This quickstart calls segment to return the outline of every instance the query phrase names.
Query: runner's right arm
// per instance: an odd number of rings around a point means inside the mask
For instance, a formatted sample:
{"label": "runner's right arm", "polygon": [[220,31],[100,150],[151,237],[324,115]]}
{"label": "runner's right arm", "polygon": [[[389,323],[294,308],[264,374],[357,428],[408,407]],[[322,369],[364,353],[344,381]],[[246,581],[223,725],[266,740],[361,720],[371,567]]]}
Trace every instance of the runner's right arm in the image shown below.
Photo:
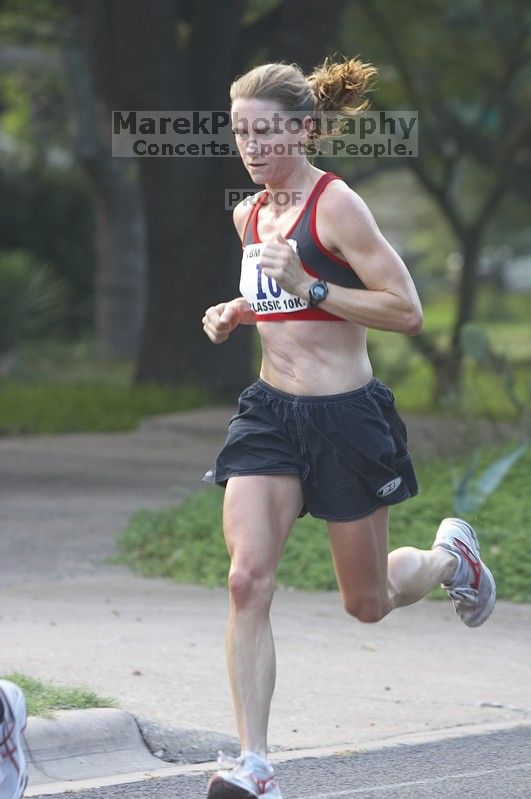
{"label": "runner's right arm", "polygon": [[[228,302],[220,303],[207,309],[202,321],[204,331],[213,343],[220,344],[227,340],[231,332],[240,324],[252,325],[256,323],[255,314],[248,302],[242,297],[238,297]],[[242,200],[233,210],[233,220],[240,239],[242,239],[246,221],[249,214],[249,200]]]}
{"label": "runner's right arm", "polygon": [[248,302],[243,297],[239,297],[227,302],[221,303],[207,309],[202,320],[204,331],[213,343],[218,344],[222,343],[227,340],[231,332],[240,324],[255,324],[255,314]]}

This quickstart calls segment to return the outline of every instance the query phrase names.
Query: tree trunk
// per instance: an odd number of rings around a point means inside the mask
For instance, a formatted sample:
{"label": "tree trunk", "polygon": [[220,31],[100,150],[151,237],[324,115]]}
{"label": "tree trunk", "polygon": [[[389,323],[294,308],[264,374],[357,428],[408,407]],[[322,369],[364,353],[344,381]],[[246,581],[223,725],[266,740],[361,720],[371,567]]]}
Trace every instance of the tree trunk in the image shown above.
{"label": "tree trunk", "polygon": [[435,377],[432,404],[434,408],[442,407],[445,398],[459,395],[462,373],[462,360],[460,350],[452,347],[446,353],[439,363],[431,362]]}
{"label": "tree trunk", "polygon": [[[207,306],[237,296],[240,247],[230,214],[224,210],[225,187],[241,186],[241,171],[235,158],[142,158],[139,163],[147,224],[149,270],[147,311],[136,375],[137,381],[179,384],[199,383],[220,398],[233,397],[250,379],[251,337],[249,328],[237,331],[223,347],[215,348],[202,331],[201,319]],[[187,72],[174,74],[178,56],[174,31],[174,3],[166,0],[149,7],[149,37],[141,37],[147,23],[140,24],[146,9],[145,0],[132,0],[125,9],[120,3],[111,3],[117,16],[115,24],[121,35],[121,48],[137,54],[141,43],[144,58],[151,68],[138,75],[138,66],[129,73],[121,72],[122,96],[129,100],[125,108],[168,110],[224,110],[228,108],[228,89],[234,40],[238,30],[243,3],[207,5],[197,4],[187,59],[181,56],[181,68]],[[214,52],[219,60],[214,63],[206,54]]]}
{"label": "tree trunk", "polygon": [[108,119],[95,92],[88,60],[80,30],[83,21],[79,15],[87,11],[74,2],[69,4],[72,14],[63,52],[65,81],[72,122],[74,150],[90,181],[96,212],[96,277],[95,281],[94,328],[97,352],[102,355],[136,356],[138,352],[145,302],[145,229],[136,166],[125,159],[112,158],[109,146]]}
{"label": "tree trunk", "polygon": [[[138,160],[147,225],[147,249],[149,266],[146,316],[136,374],[137,381],[182,384],[190,382],[202,385],[218,398],[230,398],[250,380],[252,335],[249,327],[241,326],[222,347],[215,347],[202,332],[201,319],[207,306],[238,296],[238,278],[241,249],[230,212],[224,209],[226,188],[249,188],[249,180],[237,157],[152,158]],[[247,33],[240,25],[245,0],[228,0],[223,3],[196,3],[187,7],[190,36],[178,48],[175,15],[180,7],[172,0],[127,0],[92,0],[90,15],[101,57],[110,57],[110,68],[106,70],[106,82],[100,89],[109,110],[229,110],[229,83],[249,66],[239,45]],[[295,57],[307,56],[306,65],[312,65],[323,58],[321,38],[313,36],[310,51],[300,48]],[[280,24],[281,14],[276,11],[268,15],[270,29]],[[334,7],[342,8],[345,0],[335,0]],[[296,25],[300,27],[300,15],[296,15]]]}
{"label": "tree trunk", "polygon": [[480,238],[475,231],[468,231],[463,237],[463,261],[458,290],[458,305],[456,318],[453,330],[451,343],[453,348],[458,348],[462,327],[474,318],[478,284],[478,271],[480,247]]}
{"label": "tree trunk", "polygon": [[181,384],[188,382],[204,385],[217,396],[224,399],[231,397],[247,383],[250,377],[251,331],[247,326],[239,329],[220,347],[213,346],[202,330],[201,320],[207,306],[238,296],[238,275],[241,248],[229,214],[223,207],[225,186],[239,186],[239,169],[235,159],[217,160],[200,168],[189,160],[180,162],[174,185],[162,159],[152,159],[141,164],[143,186],[146,203],[148,228],[160,230],[159,236],[149,240],[150,279],[148,285],[148,307],[142,347],[138,361],[137,380]]}
{"label": "tree trunk", "polygon": [[[145,225],[136,170],[124,159],[114,159],[112,170],[113,186],[111,191],[100,190],[97,194],[96,207],[96,242],[97,264],[94,316],[96,351],[103,356],[119,355],[133,357],[138,355],[145,312],[146,274]],[[95,170],[89,170],[96,185]]]}
{"label": "tree trunk", "polygon": [[445,395],[458,393],[460,389],[462,376],[462,353],[460,339],[463,326],[474,319],[478,284],[478,269],[481,237],[475,229],[466,232],[463,236],[463,261],[457,293],[458,297],[458,305],[449,348],[439,362],[433,364],[436,378],[434,388],[433,405],[438,406]]}

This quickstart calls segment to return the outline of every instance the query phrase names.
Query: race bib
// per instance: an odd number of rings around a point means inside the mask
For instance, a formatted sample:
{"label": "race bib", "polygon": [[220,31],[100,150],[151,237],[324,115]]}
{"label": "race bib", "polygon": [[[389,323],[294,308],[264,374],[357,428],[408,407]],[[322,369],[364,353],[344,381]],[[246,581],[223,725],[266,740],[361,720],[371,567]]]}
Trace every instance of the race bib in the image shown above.
{"label": "race bib", "polygon": [[[240,283],[240,291],[242,295],[249,303],[257,315],[275,313],[289,313],[299,311],[309,307],[306,301],[286,291],[279,286],[274,279],[263,274],[260,260],[265,243],[255,243],[246,245],[243,249]],[[295,252],[297,252],[297,242],[292,239],[286,240]]]}

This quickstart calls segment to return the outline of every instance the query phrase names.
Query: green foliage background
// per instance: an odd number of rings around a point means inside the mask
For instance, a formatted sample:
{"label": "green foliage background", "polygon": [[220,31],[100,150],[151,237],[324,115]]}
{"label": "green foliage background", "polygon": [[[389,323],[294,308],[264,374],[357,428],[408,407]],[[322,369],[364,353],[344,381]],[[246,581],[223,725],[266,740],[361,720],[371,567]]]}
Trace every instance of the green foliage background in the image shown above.
{"label": "green foliage background", "polygon": [[[192,495],[179,506],[156,511],[141,510],[133,516],[118,540],[120,560],[144,575],[168,577],[180,582],[198,583],[206,586],[226,585],[229,562],[221,529],[221,513],[223,493],[218,487],[210,487]],[[528,546],[529,526],[526,500],[531,462],[529,450],[513,469],[500,487],[479,510],[468,519],[474,526],[480,538],[483,559],[495,574],[499,597],[519,602],[531,602],[531,551]],[[444,459],[422,464],[418,468],[421,490],[418,496],[391,508],[390,549],[408,545],[427,549],[431,547],[437,526],[442,518],[453,515],[452,498],[454,480],[464,471],[465,459],[456,460]],[[307,516],[297,521],[278,569],[278,585],[305,590],[333,590],[337,587],[331,562],[325,523]],[[501,454],[499,450],[485,449],[481,461],[485,466]],[[436,591],[433,596],[442,596],[442,591]]]}
{"label": "green foliage background", "polygon": [[108,697],[101,697],[85,686],[63,686],[43,681],[20,672],[11,672],[0,677],[15,683],[23,690],[26,702],[28,715],[49,718],[54,718],[54,711],[61,710],[114,707],[118,706],[116,700]]}

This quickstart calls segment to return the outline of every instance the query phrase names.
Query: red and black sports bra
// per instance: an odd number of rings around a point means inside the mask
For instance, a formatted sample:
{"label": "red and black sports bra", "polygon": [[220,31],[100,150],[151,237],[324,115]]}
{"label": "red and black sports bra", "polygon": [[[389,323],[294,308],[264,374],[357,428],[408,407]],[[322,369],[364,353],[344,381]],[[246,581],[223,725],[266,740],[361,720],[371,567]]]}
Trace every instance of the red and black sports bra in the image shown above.
{"label": "red and black sports bra", "polygon": [[[257,227],[259,210],[269,195],[266,189],[258,198],[247,219],[242,240],[243,251],[240,290],[255,312],[258,321],[303,320],[344,321],[342,318],[329,313],[321,308],[309,308],[306,301],[285,291],[272,279],[262,274],[260,260],[262,249],[265,245],[259,238]],[[336,256],[326,248],[318,238],[316,227],[316,214],[318,198],[330,181],[341,178],[328,171],[318,180],[295,222],[285,237],[298,254],[305,271],[312,276],[343,287],[365,289],[366,287],[347,261]]]}

